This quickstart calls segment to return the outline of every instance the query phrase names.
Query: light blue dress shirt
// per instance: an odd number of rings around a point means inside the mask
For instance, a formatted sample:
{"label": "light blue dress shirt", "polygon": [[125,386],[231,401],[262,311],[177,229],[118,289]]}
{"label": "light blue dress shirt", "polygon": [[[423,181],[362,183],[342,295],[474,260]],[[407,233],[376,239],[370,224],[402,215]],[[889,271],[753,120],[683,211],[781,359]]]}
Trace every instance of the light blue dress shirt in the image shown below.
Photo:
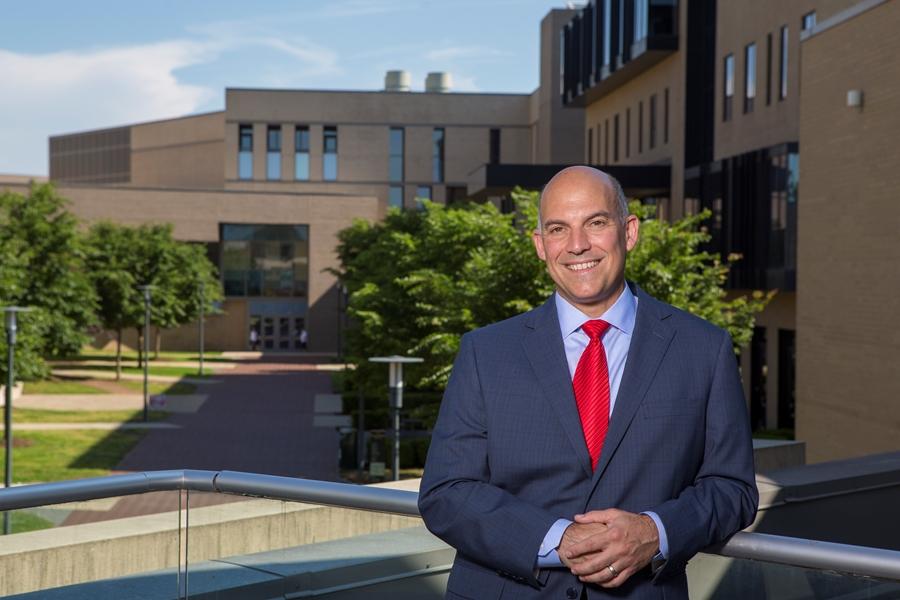
{"label": "light blue dress shirt", "polygon": [[[603,346],[606,353],[610,387],[610,415],[612,415],[625,366],[634,328],[637,306],[637,299],[626,284],[624,289],[614,304],[599,318],[611,324],[602,337]],[[589,336],[581,330],[581,324],[592,319],[570,304],[557,293],[554,297],[570,375],[573,380],[580,357],[590,340]],[[566,528],[573,522],[567,519],[559,519],[553,524],[543,540],[537,559],[537,567],[558,567],[562,565],[556,550]],[[655,523],[659,533],[659,557],[668,558],[668,545],[665,529],[657,513],[648,511],[643,513],[649,516]]]}

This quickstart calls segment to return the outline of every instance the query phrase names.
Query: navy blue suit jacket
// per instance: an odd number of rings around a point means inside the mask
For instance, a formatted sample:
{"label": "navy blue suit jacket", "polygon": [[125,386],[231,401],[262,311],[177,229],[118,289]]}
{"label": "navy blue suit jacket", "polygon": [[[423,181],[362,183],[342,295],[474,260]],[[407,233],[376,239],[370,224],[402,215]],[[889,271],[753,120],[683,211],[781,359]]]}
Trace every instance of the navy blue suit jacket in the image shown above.
{"label": "navy blue suit jacket", "polygon": [[668,535],[669,557],[665,567],[653,576],[648,569],[634,575],[623,587],[610,591],[589,584],[588,597],[679,598],[688,596],[684,565],[698,550],[722,540],[753,522],[758,502],[747,412],[729,334],[705,321],[653,299],[631,283],[638,298],[636,321],[625,369],[597,470],[592,472],[578,414],[553,298],[537,309],[464,335],[439,412],[420,490],[419,506],[427,528],[458,550],[448,583],[447,598],[563,598],[581,592],[582,584],[565,568],[535,570],[536,555],[546,533],[555,520],[598,509],[617,508],[633,512],[656,511]]}

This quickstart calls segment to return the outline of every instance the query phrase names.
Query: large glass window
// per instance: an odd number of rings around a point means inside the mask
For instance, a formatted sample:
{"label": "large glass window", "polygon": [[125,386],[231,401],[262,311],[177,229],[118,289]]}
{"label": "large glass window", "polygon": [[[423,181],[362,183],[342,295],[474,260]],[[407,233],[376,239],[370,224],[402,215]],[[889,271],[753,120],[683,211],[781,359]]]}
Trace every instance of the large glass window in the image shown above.
{"label": "large glass window", "polygon": [[397,185],[393,185],[389,187],[389,194],[388,203],[389,207],[396,207],[402,209],[403,207],[403,186]]}
{"label": "large glass window", "polygon": [[788,67],[788,26],[784,25],[780,31],[780,74],[779,97],[779,101],[787,97]]}
{"label": "large glass window", "polygon": [[226,296],[299,297],[305,297],[307,293],[309,261],[308,225],[260,225],[222,224],[221,229],[221,255],[220,262],[224,288]]}
{"label": "large glass window", "polygon": [[441,184],[444,180],[444,158],[445,132],[444,128],[433,128],[432,145],[433,182]]}
{"label": "large glass window", "polygon": [[723,121],[730,121],[732,114],[732,107],[734,91],[734,59],[733,54],[729,54],[724,58],[723,73]]}
{"label": "large glass window", "polygon": [[634,42],[638,42],[646,37],[648,32],[647,28],[648,22],[649,0],[634,0]]}
{"label": "large glass window", "polygon": [[602,62],[602,66],[607,68],[610,66],[611,58],[611,34],[612,28],[611,22],[612,16],[611,12],[612,0],[603,0],[603,39]]}
{"label": "large glass window", "polygon": [[744,113],[752,112],[754,108],[754,102],[756,94],[756,43],[750,43],[745,48],[745,86],[744,103],[743,107]]}
{"label": "large glass window", "polygon": [[310,140],[309,126],[301,126],[297,125],[295,131],[295,180],[309,180]]}
{"label": "large glass window", "polygon": [[267,179],[272,180],[277,180],[281,178],[281,125],[269,125],[267,128]]}
{"label": "large glass window", "polygon": [[252,179],[253,175],[253,126],[245,123],[239,126],[239,141],[238,164],[238,177],[241,179]]}
{"label": "large glass window", "polygon": [[431,200],[432,196],[432,190],[431,186],[421,185],[417,186],[416,197],[416,205],[417,209],[422,210],[424,207],[422,200]]}
{"label": "large glass window", "polygon": [[394,182],[402,182],[404,179],[404,128],[390,128],[389,135],[389,181]]}
{"label": "large glass window", "polygon": [[337,180],[338,172],[338,134],[336,126],[325,126],[323,130],[323,179],[327,181],[333,181]]}

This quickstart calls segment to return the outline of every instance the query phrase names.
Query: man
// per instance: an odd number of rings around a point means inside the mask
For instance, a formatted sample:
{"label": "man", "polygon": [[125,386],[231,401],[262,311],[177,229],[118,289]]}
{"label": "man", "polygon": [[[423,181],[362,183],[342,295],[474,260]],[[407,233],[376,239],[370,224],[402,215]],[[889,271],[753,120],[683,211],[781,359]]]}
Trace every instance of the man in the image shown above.
{"label": "man", "polygon": [[626,256],[638,242],[639,220],[629,213],[620,185],[605,173],[586,167],[571,167],[556,174],[543,191],[534,245],[556,286],[556,293],[540,308],[464,335],[435,427],[418,503],[427,527],[458,550],[447,588],[447,598],[687,598],[686,560],[706,546],[724,539],[753,521],[758,501],[746,409],[729,334],[704,321],[658,301],[624,279]]}

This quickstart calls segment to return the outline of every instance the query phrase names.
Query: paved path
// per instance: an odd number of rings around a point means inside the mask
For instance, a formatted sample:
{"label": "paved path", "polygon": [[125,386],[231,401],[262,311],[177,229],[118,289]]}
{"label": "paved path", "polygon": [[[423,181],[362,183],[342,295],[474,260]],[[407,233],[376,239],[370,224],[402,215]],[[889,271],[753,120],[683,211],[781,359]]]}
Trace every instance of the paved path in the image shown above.
{"label": "paved path", "polygon": [[[114,370],[94,370],[71,368],[52,368],[52,374],[61,377],[112,380],[116,379]],[[212,384],[221,383],[221,379],[212,379],[196,377],[171,375],[160,375],[148,374],[148,381],[155,382],[170,383],[182,381],[183,382],[197,384]],[[143,374],[139,373],[121,373],[121,380],[134,381],[143,381]]]}
{"label": "paved path", "polygon": [[[25,394],[12,403],[15,408],[25,408],[47,410],[136,410],[143,409],[143,395],[134,393],[124,394]],[[150,410],[163,410],[175,413],[190,413],[197,412],[209,396],[206,394],[197,394],[175,395],[158,394],[150,396]]]}
{"label": "paved path", "polygon": [[[208,397],[196,413],[172,414],[168,422],[181,426],[177,429],[151,430],[117,466],[116,471],[140,471],[174,469],[233,470],[326,480],[339,480],[338,460],[339,438],[334,428],[313,427],[314,394],[331,392],[331,374],[318,369],[312,357],[267,356],[256,362],[246,362],[225,373],[217,374],[221,381],[219,385],[204,387]],[[74,511],[64,522],[69,524],[174,510],[170,493],[123,497],[108,511]],[[211,503],[234,501],[233,497],[212,495],[204,501]]]}

